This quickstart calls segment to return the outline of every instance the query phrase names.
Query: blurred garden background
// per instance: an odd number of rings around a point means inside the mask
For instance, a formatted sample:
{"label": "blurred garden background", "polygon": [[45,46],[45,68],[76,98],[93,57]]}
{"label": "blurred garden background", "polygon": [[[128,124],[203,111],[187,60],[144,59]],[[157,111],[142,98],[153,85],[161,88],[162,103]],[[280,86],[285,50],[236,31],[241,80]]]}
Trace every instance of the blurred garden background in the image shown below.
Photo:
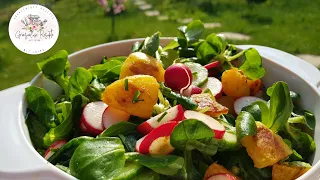
{"label": "blurred garden background", "polygon": [[[162,36],[176,36],[177,27],[188,23],[193,20],[198,19],[205,23],[206,30],[204,34],[224,32],[229,42],[236,44],[251,44],[268,46],[279,49],[304,58],[319,67],[320,63],[319,57],[320,53],[320,28],[319,24],[320,16],[320,0],[130,0],[124,1],[124,9],[121,5],[112,7],[112,0],[107,3],[103,0],[0,0],[0,90],[29,81],[39,72],[35,63],[42,60],[61,49],[65,49],[70,53],[92,46],[116,40],[145,37],[157,31],[162,32]],[[48,7],[56,15],[60,28],[59,38],[54,46],[48,51],[40,55],[29,55],[21,52],[11,43],[8,33],[8,24],[13,13],[21,7],[32,3],[37,3]],[[115,0],[115,2],[122,4],[122,1]],[[112,28],[112,20],[114,20],[114,28]],[[107,14],[105,9],[110,10]]]}

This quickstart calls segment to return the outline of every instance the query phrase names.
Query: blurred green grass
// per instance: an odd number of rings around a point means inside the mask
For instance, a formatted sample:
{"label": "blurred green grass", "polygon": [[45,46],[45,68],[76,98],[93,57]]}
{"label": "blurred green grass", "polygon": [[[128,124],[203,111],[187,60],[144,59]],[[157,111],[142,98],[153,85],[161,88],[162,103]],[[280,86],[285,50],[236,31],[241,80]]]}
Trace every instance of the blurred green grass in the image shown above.
{"label": "blurred green grass", "polygon": [[[200,19],[204,22],[220,22],[222,27],[205,31],[204,35],[214,32],[238,32],[250,35],[252,39],[248,41],[232,41],[232,43],[239,44],[255,44],[268,46],[283,50],[293,54],[303,53],[320,54],[320,38],[317,34],[320,30],[320,26],[316,26],[320,16],[318,9],[320,6],[320,0],[313,1],[309,0],[302,1],[296,0],[270,1],[264,4],[248,6],[244,0],[216,0],[212,1],[206,0],[189,1],[194,3],[205,2],[211,3],[205,6],[191,6],[194,8],[188,8],[186,1],[178,0],[172,4],[173,0],[147,0],[152,4],[163,14],[168,14],[171,20],[165,21],[158,21],[156,17],[147,17],[129,0],[127,4],[127,11],[116,18],[116,33],[111,39],[124,39],[144,37],[158,31],[162,32],[162,36],[175,36],[177,27],[181,25],[175,20],[179,18],[192,17],[195,19]],[[9,20],[13,13],[19,8],[24,5],[32,3],[32,0],[1,0],[0,5],[0,90],[29,81],[39,72],[35,63],[42,60],[61,49],[65,49],[70,53],[77,51],[84,48],[110,41],[111,31],[111,18],[105,16],[102,8],[97,4],[96,0],[60,0],[51,5],[51,9],[58,19],[60,30],[59,38],[53,48],[41,55],[30,55],[20,52],[11,42],[7,32]],[[43,0],[39,0],[40,5],[48,2]]]}

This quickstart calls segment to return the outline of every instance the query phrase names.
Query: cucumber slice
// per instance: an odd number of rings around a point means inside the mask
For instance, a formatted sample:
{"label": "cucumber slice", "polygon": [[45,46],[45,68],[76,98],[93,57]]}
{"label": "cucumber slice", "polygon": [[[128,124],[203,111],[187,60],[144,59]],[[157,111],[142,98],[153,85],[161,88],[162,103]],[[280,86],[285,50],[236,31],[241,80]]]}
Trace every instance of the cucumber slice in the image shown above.
{"label": "cucumber slice", "polygon": [[237,150],[240,146],[239,142],[238,142],[236,134],[231,132],[226,131],[223,137],[219,142],[219,150],[224,151],[233,150]]}
{"label": "cucumber slice", "polygon": [[208,80],[208,70],[200,64],[191,62],[188,62],[184,64],[189,67],[193,75],[193,80],[192,84],[199,87],[205,84]]}

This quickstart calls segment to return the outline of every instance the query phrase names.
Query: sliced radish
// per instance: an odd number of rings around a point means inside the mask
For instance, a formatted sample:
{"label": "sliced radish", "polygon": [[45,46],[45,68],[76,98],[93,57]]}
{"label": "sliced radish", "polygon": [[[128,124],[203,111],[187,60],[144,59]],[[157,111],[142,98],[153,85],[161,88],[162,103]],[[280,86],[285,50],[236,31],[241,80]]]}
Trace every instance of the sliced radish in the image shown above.
{"label": "sliced radish", "polygon": [[189,97],[193,94],[200,94],[202,93],[202,89],[194,85],[190,85],[189,87],[181,92],[182,95]]}
{"label": "sliced radish", "polygon": [[110,127],[111,125],[124,121],[128,121],[130,117],[130,114],[126,112],[113,108],[109,106],[104,110],[102,117],[102,120],[104,128],[106,129]]}
{"label": "sliced radish", "polygon": [[101,133],[104,129],[102,121],[102,115],[107,107],[109,106],[102,101],[95,101],[97,102],[92,102],[86,105],[83,110],[82,115],[80,122],[83,122],[84,126],[86,127],[88,132],[92,133],[93,135],[97,135]]}
{"label": "sliced radish", "polygon": [[245,97],[238,98],[234,103],[234,108],[235,112],[237,115],[241,112],[242,108],[243,108],[257,101],[261,101],[267,103],[267,102],[260,98],[252,96],[243,96]]}
{"label": "sliced radish", "polygon": [[184,112],[184,115],[186,119],[196,119],[203,122],[204,123],[211,128],[214,132],[215,133],[214,138],[219,139],[221,139],[223,136],[225,132],[225,127],[223,125],[213,118],[205,114],[199,112],[188,110]]}
{"label": "sliced radish", "polygon": [[58,140],[54,142],[47,150],[44,155],[44,157],[47,161],[54,153],[53,150],[59,150],[63,145],[67,143],[67,141],[65,140]]}
{"label": "sliced radish", "polygon": [[[158,115],[151,118],[141,124],[137,127],[138,131],[143,134],[147,134],[152,131],[152,130],[169,121],[180,121],[184,119],[184,112],[183,107],[179,104],[169,109],[162,113],[158,114]],[[165,113],[166,111],[166,115]],[[159,122],[159,118],[160,120]]]}
{"label": "sliced radish", "polygon": [[210,63],[204,66],[207,70],[214,68],[220,67],[221,64],[220,61],[217,61]]}
{"label": "sliced radish", "polygon": [[164,77],[165,79],[165,84],[170,88],[176,91],[184,90],[188,88],[192,83],[192,73],[189,67],[181,63],[177,63],[170,66],[166,69]]}
{"label": "sliced radish", "polygon": [[220,173],[222,174],[217,174],[212,176],[207,179],[208,180],[236,180],[238,179],[233,176],[229,174],[225,173]]}
{"label": "sliced radish", "polygon": [[179,122],[177,121],[170,121],[166,123],[165,123],[154,129],[148,134],[137,141],[136,146],[136,150],[140,153],[144,154],[159,155],[163,155],[171,153],[174,149],[171,145],[170,142],[170,135],[172,132],[174,128]]}
{"label": "sliced radish", "polygon": [[80,121],[80,127],[81,131],[86,132],[88,131],[87,127],[84,125],[83,121]]}
{"label": "sliced radish", "polygon": [[210,90],[213,96],[217,99],[221,97],[223,92],[222,88],[222,84],[221,81],[214,77],[208,77],[208,79],[207,83],[203,86],[202,87],[203,91],[205,91]]}

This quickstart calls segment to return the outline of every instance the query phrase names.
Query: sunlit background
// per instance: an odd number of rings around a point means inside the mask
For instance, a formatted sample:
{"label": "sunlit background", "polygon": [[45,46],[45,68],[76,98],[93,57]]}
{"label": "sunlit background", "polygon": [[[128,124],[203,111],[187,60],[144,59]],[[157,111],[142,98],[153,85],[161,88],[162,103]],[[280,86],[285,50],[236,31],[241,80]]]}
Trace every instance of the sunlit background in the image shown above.
{"label": "sunlit background", "polygon": [[[157,31],[162,32],[162,36],[175,36],[177,27],[186,24],[195,19],[200,19],[205,25],[206,29],[204,36],[210,33],[224,33],[229,42],[236,44],[251,44],[262,45],[276,48],[301,57],[318,67],[320,66],[320,44],[319,27],[320,13],[320,0],[126,0],[11,0],[0,0],[0,90],[30,81],[39,71],[35,63],[44,59],[60,49],[65,49],[70,53],[95,45],[117,40],[144,37],[152,34]],[[56,15],[60,28],[60,35],[52,49],[41,55],[30,55],[22,53],[11,43],[8,33],[8,24],[13,13],[22,6],[36,2],[47,7]]]}

